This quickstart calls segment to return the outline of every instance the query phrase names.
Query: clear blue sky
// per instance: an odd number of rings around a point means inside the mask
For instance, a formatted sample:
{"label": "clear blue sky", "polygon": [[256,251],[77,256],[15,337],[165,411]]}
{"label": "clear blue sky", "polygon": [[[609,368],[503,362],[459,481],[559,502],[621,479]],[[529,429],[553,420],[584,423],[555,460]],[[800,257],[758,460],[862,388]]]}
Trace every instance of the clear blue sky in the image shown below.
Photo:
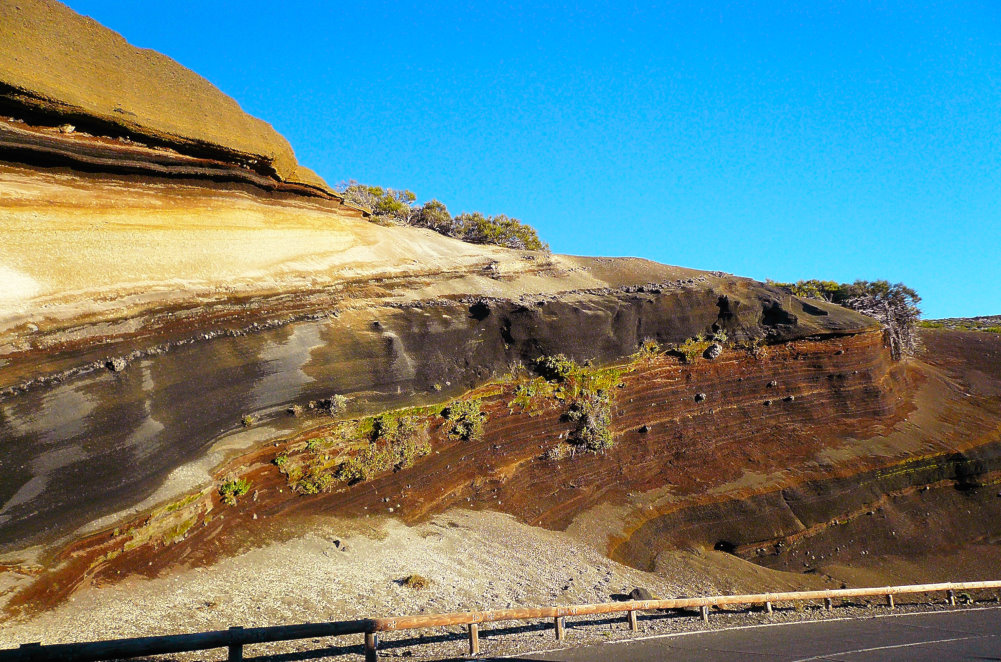
{"label": "clear blue sky", "polygon": [[437,196],[454,212],[507,213],[535,226],[556,252],[595,255],[635,255],[669,263],[779,280],[815,277],[844,281],[881,278],[905,282],[920,291],[926,317],[1001,313],[1001,3],[994,0],[959,2],[805,2],[793,9],[784,2],[669,3],[590,2],[495,4],[476,2],[232,2],[69,0],[70,6],[121,33],[135,45],[160,50],[206,77],[289,138],[300,160],[333,184],[348,179],[414,190],[422,200]]}

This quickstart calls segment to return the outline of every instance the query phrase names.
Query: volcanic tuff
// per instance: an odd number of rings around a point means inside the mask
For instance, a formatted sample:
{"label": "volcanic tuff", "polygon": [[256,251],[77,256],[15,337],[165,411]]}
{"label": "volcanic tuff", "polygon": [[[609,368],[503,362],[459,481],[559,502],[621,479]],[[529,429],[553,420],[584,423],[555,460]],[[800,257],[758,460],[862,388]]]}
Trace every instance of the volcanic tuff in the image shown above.
{"label": "volcanic tuff", "polygon": [[[159,54],[133,48],[118,36],[53,1],[4,2],[0,31],[0,278],[0,549],[5,553],[3,592],[9,608],[50,606],[86,583],[212,562],[266,535],[268,524],[303,512],[355,517],[378,512],[414,522],[456,505],[507,511],[532,524],[565,530],[615,558],[642,569],[676,573],[685,548],[713,548],[781,570],[818,570],[840,580],[860,577],[857,539],[920,566],[930,552],[952,553],[944,537],[922,548],[919,511],[958,527],[998,508],[982,486],[996,482],[1001,430],[996,341],[958,342],[956,332],[927,330],[928,354],[902,363],[891,362],[876,322],[836,305],[805,300],[749,279],[625,258],[586,258],[467,244],[423,229],[374,225],[296,163],[287,142],[202,79]],[[430,454],[352,485],[343,481],[311,495],[298,494],[275,463],[279,456],[310,462],[315,445],[334,437],[343,421],[403,407],[427,423]],[[573,430],[559,398],[516,404],[533,360],[559,354],[622,372],[609,398],[614,445],[604,454],[554,452]],[[476,396],[487,416],[482,437],[466,441],[451,436],[441,412],[452,400]],[[686,361],[665,349],[713,332],[726,339],[722,350]],[[252,491],[227,507],[218,488],[237,479],[248,480]],[[315,407],[335,394],[347,396],[347,409],[335,419]],[[988,548],[997,537],[990,518],[972,527]],[[856,530],[873,512],[890,523]],[[149,80],[163,93],[148,98]]]}

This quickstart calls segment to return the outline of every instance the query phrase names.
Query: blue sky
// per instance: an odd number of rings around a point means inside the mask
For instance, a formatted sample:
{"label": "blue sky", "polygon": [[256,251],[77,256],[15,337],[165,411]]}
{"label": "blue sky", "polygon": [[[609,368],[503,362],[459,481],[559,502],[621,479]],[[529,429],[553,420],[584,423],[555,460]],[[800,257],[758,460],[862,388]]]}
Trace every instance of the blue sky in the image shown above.
{"label": "blue sky", "polygon": [[300,2],[230,2],[69,0],[70,6],[121,33],[135,45],[160,50],[204,76],[288,137],[302,162],[333,184],[349,179],[416,191],[420,200],[438,197],[456,212],[506,213],[534,225],[557,253],[642,256],[662,262],[780,280],[815,277],[844,281],[881,278],[908,283],[922,295],[926,318],[1001,313],[1001,2],[805,2],[662,3]]}

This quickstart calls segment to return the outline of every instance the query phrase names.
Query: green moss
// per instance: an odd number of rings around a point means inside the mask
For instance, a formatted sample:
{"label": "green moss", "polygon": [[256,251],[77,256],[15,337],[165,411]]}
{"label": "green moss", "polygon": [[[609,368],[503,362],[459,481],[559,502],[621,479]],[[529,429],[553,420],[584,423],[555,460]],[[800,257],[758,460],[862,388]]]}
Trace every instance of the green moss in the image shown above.
{"label": "green moss", "polygon": [[[168,514],[179,510],[189,505],[197,500],[202,496],[202,492],[195,492],[197,493],[190,494],[179,500],[171,503],[164,507],[161,512],[164,514]],[[159,513],[154,513],[154,516],[161,514]]]}
{"label": "green moss", "polygon": [[168,545],[180,541],[197,522],[198,518],[196,517],[192,517],[182,521],[163,535],[163,542]]}
{"label": "green moss", "polygon": [[237,505],[237,498],[246,494],[249,490],[250,484],[247,479],[242,478],[235,480],[227,481],[220,486],[218,491],[221,497],[223,502],[231,506]]}
{"label": "green moss", "polygon": [[540,376],[517,385],[514,389],[514,396],[508,403],[509,408],[517,407],[533,416],[544,410],[549,402],[553,400],[556,390],[555,386]]}

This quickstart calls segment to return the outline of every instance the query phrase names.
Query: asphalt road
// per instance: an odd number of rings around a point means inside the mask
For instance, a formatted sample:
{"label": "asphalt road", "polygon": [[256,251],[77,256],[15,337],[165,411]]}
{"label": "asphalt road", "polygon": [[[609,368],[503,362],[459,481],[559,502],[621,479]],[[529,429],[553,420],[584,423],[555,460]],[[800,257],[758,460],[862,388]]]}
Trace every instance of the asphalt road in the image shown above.
{"label": "asphalt road", "polygon": [[519,657],[515,659],[561,662],[661,662],[702,662],[712,660],[777,660],[786,662],[833,661],[844,662],[902,660],[917,662],[951,660],[1001,660],[1001,607],[833,621],[815,621],[656,637]]}

